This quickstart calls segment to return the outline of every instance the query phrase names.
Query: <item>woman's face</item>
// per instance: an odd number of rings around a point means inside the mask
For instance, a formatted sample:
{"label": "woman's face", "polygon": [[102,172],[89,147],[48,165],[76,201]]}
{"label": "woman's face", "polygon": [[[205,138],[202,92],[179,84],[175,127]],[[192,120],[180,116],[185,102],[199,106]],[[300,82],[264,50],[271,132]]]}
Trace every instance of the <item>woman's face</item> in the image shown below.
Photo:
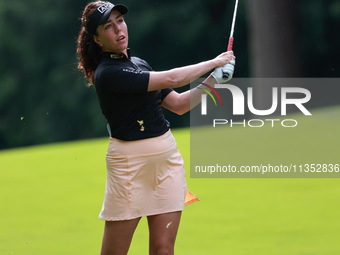
{"label": "woman's face", "polygon": [[109,18],[105,24],[98,26],[97,33],[94,37],[95,42],[101,46],[103,52],[123,53],[127,54],[126,51],[128,44],[128,35],[127,26],[124,20],[124,18],[119,11],[113,9]]}

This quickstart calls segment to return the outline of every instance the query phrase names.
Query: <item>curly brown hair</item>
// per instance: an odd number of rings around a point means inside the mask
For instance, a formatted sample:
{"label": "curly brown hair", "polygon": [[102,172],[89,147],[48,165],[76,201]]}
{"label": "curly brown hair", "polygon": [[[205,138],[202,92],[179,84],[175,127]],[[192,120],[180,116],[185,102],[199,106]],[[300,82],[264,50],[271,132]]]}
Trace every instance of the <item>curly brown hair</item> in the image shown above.
{"label": "curly brown hair", "polygon": [[[81,29],[77,41],[77,47],[78,67],[85,75],[85,76],[89,81],[89,86],[94,85],[94,73],[100,62],[101,61],[102,51],[99,45],[95,43],[92,36],[86,31],[86,27],[89,20],[91,16],[96,9],[103,4],[108,3],[105,1],[94,1],[96,2],[91,2],[87,4],[82,14],[81,21]],[[94,33],[97,34],[97,32]]]}

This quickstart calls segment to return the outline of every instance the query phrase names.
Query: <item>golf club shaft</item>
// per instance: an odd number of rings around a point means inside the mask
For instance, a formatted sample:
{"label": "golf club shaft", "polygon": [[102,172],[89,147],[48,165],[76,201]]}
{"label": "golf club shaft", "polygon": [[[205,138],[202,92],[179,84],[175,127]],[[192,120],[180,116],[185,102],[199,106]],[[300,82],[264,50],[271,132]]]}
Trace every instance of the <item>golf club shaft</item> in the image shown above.
{"label": "golf club shaft", "polygon": [[[228,45],[227,51],[232,51],[233,47],[234,37],[233,37],[235,26],[237,12],[238,6],[238,0],[236,0],[234,11],[233,19],[231,29]],[[227,73],[223,73],[223,77],[225,78],[229,78],[229,75]]]}
{"label": "golf club shaft", "polygon": [[232,23],[230,35],[228,46],[228,51],[231,51],[233,47],[234,38],[233,35],[234,34],[236,18],[237,14],[238,4],[238,0],[236,0],[234,11]]}

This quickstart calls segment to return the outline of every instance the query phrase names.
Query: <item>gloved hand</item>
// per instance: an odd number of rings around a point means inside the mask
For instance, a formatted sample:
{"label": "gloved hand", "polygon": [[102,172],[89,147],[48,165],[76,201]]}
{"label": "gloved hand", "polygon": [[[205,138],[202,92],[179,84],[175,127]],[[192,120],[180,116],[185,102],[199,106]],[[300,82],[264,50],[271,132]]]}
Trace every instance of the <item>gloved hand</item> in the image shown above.
{"label": "gloved hand", "polygon": [[216,68],[212,74],[212,75],[215,79],[217,83],[224,83],[232,79],[235,67],[235,60],[233,60],[229,63],[222,67]]}

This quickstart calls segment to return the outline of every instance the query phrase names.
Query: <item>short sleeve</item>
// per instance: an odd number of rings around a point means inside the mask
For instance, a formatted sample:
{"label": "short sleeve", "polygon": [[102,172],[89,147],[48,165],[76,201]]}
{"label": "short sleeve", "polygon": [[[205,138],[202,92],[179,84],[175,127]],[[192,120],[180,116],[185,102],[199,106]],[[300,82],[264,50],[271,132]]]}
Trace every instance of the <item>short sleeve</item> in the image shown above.
{"label": "short sleeve", "polygon": [[140,58],[136,57],[132,57],[131,60],[134,63],[140,68],[143,70],[149,71],[153,71],[152,67],[144,60]]}
{"label": "short sleeve", "polygon": [[163,101],[167,95],[171,93],[173,91],[175,91],[171,88],[169,88],[161,90],[161,101]]}

